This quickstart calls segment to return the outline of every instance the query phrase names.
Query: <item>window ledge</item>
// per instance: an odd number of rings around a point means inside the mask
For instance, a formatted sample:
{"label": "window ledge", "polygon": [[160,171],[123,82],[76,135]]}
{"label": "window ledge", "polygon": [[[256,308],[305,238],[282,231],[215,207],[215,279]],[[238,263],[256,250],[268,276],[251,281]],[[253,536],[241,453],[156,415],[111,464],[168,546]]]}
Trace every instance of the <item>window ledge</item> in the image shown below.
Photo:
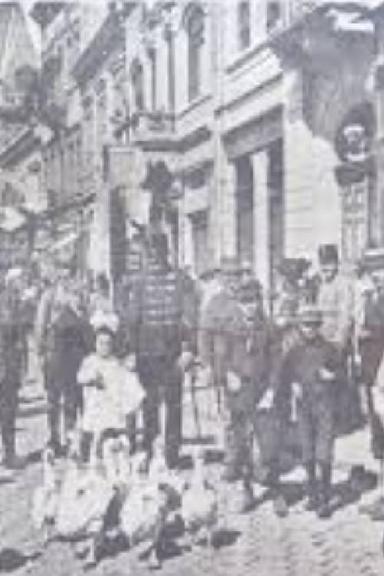
{"label": "window ledge", "polygon": [[225,67],[225,71],[230,74],[236,70],[244,65],[257,55],[267,48],[268,44],[268,37],[265,37],[257,42],[257,43],[244,50],[239,51],[231,60]]}
{"label": "window ledge", "polygon": [[178,119],[183,117],[201,105],[208,101],[212,98],[212,94],[211,93],[207,93],[196,97],[196,98],[189,102],[188,105],[181,110],[178,115]]}

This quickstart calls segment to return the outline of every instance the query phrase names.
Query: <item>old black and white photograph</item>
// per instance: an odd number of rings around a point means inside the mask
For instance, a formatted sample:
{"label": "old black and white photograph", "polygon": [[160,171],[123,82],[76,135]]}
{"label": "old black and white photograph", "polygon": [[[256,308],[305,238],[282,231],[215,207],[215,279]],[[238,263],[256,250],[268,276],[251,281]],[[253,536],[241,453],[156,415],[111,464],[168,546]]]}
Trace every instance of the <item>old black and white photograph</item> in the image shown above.
{"label": "old black and white photograph", "polygon": [[384,0],[0,0],[0,574],[19,576],[150,576],[381,576],[384,572]]}

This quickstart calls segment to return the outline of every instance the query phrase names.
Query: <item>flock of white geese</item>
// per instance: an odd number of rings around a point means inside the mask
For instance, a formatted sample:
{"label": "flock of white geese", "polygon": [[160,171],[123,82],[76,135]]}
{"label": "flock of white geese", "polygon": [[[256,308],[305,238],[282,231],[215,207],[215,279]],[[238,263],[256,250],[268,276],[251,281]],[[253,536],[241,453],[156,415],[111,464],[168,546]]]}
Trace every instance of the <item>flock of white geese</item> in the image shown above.
{"label": "flock of white geese", "polygon": [[102,544],[106,538],[122,537],[127,546],[140,552],[151,568],[159,568],[161,564],[161,544],[166,530],[172,521],[181,520],[183,538],[192,546],[197,539],[211,543],[218,521],[218,499],[216,491],[206,478],[203,452],[199,447],[193,451],[193,469],[191,477],[186,481],[177,473],[166,466],[163,441],[156,439],[151,460],[143,453],[130,455],[129,441],[123,436],[116,439],[111,439],[103,441],[101,458],[97,451],[95,441],[92,446],[90,460],[86,465],[81,461],[77,442],[72,441],[63,469],[59,470],[52,452],[48,447],[43,453],[41,484],[35,489],[31,510],[33,525],[42,533],[45,547],[51,540],[59,539],[73,543],[79,556],[83,557],[85,567],[94,566],[98,561]]}

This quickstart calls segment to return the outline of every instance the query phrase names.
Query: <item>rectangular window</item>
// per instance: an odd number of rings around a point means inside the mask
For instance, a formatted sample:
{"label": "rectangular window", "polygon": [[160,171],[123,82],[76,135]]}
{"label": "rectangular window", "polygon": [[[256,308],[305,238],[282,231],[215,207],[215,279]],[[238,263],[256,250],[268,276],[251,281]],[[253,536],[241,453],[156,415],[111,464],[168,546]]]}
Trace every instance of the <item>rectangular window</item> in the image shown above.
{"label": "rectangular window", "polygon": [[282,9],[281,0],[268,0],[266,9],[267,11],[266,17],[266,21],[267,31],[270,32],[274,30],[281,20],[282,14]]}
{"label": "rectangular window", "polygon": [[205,210],[201,210],[191,215],[193,249],[194,271],[198,276],[208,268],[209,264],[208,235],[208,212]]}
{"label": "rectangular window", "polygon": [[195,9],[189,19],[187,27],[188,37],[188,98],[190,102],[199,96],[201,92],[202,60],[202,49],[204,42],[204,15],[200,9]]}
{"label": "rectangular window", "polygon": [[240,261],[254,261],[254,200],[253,177],[253,171],[251,162],[249,156],[245,156],[238,159],[236,163],[237,184],[236,189],[237,221],[237,251]]}
{"label": "rectangular window", "polygon": [[238,38],[239,46],[240,50],[244,50],[250,46],[251,39],[250,22],[250,1],[241,1],[238,7]]}

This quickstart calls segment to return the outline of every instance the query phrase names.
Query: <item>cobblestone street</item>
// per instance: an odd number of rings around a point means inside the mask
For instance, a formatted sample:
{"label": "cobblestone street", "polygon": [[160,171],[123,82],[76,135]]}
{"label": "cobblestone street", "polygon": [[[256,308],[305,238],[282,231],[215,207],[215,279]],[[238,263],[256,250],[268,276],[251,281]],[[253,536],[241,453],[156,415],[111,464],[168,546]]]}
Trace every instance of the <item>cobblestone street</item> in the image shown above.
{"label": "cobblestone street", "polygon": [[[182,573],[186,576],[213,574],[218,576],[255,574],[269,576],[334,576],[379,576],[383,573],[384,563],[381,548],[383,526],[358,513],[359,504],[377,497],[376,491],[368,492],[357,502],[352,502],[337,509],[330,520],[319,520],[311,513],[303,510],[303,500],[294,496],[302,479],[301,470],[295,470],[283,479],[293,497],[289,517],[279,520],[273,513],[271,501],[263,497],[265,490],[255,486],[255,490],[260,502],[251,513],[244,515],[234,514],[231,504],[235,496],[232,487],[220,487],[221,525],[227,537],[224,545],[214,550],[199,546],[165,560],[161,572],[165,576]],[[45,430],[44,397],[32,385],[23,390],[18,427],[18,446],[20,455],[27,458],[27,465],[11,481],[0,471],[1,550],[10,549],[20,554],[20,566],[11,570],[16,574],[49,575],[62,576],[82,574],[84,570],[69,544],[53,543],[43,550],[40,535],[35,533],[29,515],[32,492],[40,478],[41,470],[35,450],[43,445]],[[363,462],[367,469],[376,471],[377,463],[370,461],[367,434],[363,431],[339,441],[337,448],[337,469],[335,475],[335,508],[338,508],[337,495],[342,495],[345,480],[351,465]],[[148,573],[146,565],[138,561],[135,552],[125,552],[104,559],[92,572],[96,575],[117,576]],[[218,465],[211,465],[212,479],[219,473]]]}

